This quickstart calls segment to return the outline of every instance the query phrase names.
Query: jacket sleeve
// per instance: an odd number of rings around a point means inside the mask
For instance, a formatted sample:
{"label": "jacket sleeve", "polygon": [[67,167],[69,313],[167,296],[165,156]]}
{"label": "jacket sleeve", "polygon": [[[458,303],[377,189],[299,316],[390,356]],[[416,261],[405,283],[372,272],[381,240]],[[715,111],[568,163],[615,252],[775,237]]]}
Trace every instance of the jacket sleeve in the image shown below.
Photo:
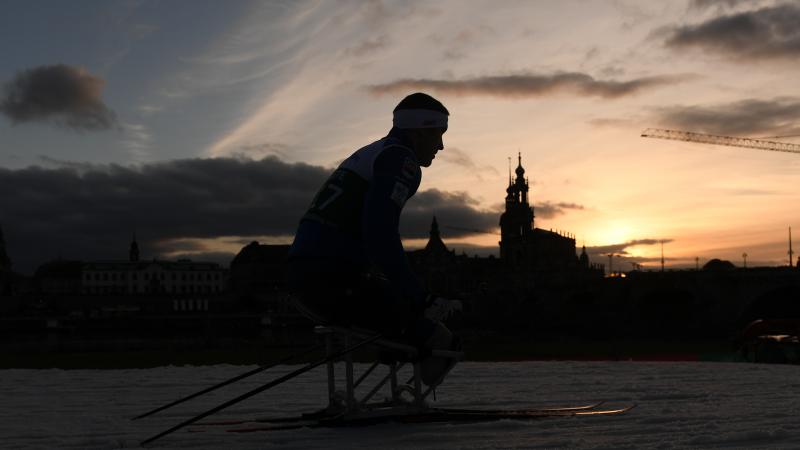
{"label": "jacket sleeve", "polygon": [[372,181],[366,195],[365,207],[363,211],[362,222],[365,250],[370,260],[389,280],[393,287],[416,306],[422,308],[427,294],[420,282],[412,272],[399,235],[399,218],[406,201],[417,191],[421,178],[421,171],[413,153],[402,147],[391,147],[384,150],[374,162]]}

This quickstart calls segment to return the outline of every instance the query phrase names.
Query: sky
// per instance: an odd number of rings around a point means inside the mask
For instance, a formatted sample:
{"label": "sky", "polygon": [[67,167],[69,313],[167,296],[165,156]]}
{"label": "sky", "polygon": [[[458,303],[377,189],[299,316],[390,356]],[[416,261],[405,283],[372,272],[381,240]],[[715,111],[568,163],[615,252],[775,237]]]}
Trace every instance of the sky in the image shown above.
{"label": "sky", "polygon": [[496,253],[510,157],[515,167],[519,153],[531,185],[536,227],[572,234],[597,262],[606,263],[611,252],[617,268],[660,268],[662,242],[667,267],[694,267],[716,257],[750,265],[788,265],[788,227],[795,226],[800,241],[799,185],[800,155],[642,138],[643,129],[654,127],[742,137],[796,136],[775,140],[800,143],[800,85],[795,78],[800,63],[800,6],[796,1],[689,0],[685,1],[346,1],[5,1],[0,4],[0,222],[14,269],[26,273],[50,259],[125,259],[134,232],[146,259],[187,257],[227,262],[248,242],[290,243],[298,221],[323,179],[351,152],[384,136],[391,126],[391,110],[407,93],[426,92],[441,100],[451,113],[444,149],[424,172],[419,192],[406,206],[400,228],[407,249],[423,246],[434,214],[449,248],[481,255]]}

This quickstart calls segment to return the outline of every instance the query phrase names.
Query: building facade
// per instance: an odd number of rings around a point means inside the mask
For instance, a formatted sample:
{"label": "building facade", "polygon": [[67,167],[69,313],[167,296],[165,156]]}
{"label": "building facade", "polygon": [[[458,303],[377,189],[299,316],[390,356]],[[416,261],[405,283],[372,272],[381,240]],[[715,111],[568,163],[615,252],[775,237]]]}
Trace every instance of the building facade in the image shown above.
{"label": "building facade", "polygon": [[127,311],[166,312],[201,312],[228,308],[224,296],[227,289],[227,271],[217,263],[186,260],[170,261],[159,260],[139,261],[138,245],[135,238],[130,244],[128,260],[90,261],[74,261],[58,260],[45,263],[38,268],[34,277],[37,294],[51,302],[56,309],[65,310],[102,309],[106,310],[123,309]]}
{"label": "building facade", "polygon": [[97,294],[102,295],[110,294],[125,295],[148,295],[167,294],[176,295],[219,294],[225,289],[224,271],[217,263],[203,262],[194,262],[190,260],[166,261],[153,260],[148,262],[130,261],[96,261],[83,263],[81,274],[81,293],[91,295]]}
{"label": "building facade", "polygon": [[519,154],[514,180],[509,173],[509,184],[506,190],[505,209],[500,218],[501,239],[499,243],[500,247],[500,258],[507,267],[522,271],[539,270],[567,270],[579,268],[581,264],[576,253],[575,239],[572,235],[535,228],[535,216],[534,209],[529,200],[529,182],[525,175],[525,170],[521,164],[521,154]]}

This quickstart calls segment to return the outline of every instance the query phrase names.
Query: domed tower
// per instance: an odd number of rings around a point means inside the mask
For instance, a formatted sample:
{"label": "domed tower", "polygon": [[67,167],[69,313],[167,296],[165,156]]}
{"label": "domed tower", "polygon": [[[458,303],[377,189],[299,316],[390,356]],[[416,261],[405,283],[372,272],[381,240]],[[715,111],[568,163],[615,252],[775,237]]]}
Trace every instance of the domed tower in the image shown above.
{"label": "domed tower", "polygon": [[501,259],[510,266],[520,266],[532,264],[533,253],[532,248],[533,243],[534,213],[528,199],[529,181],[524,177],[525,171],[521,164],[521,153],[518,153],[518,165],[515,170],[516,178],[512,180],[510,174],[505,205],[505,212],[501,215],[500,222],[501,231],[500,252]]}

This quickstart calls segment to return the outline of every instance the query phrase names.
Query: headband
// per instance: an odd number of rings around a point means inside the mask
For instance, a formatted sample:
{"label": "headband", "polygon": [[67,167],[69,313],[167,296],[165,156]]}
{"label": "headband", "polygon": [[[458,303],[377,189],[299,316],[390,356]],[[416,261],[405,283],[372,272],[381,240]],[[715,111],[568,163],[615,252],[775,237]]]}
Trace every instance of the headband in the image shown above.
{"label": "headband", "polygon": [[417,128],[446,128],[448,125],[448,115],[437,111],[425,109],[403,109],[393,112],[393,123],[394,127],[402,129]]}

